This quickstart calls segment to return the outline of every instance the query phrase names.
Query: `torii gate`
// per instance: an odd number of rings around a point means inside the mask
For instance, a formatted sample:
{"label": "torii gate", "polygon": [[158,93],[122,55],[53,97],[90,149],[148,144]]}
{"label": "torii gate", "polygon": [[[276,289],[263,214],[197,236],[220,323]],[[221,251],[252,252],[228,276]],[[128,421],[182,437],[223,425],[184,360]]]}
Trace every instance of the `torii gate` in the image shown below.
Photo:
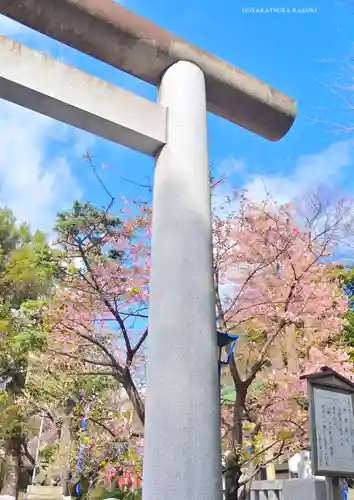
{"label": "torii gate", "polygon": [[296,117],[296,104],[294,100],[241,70],[194,46],[110,0],[0,0],[0,13],[143,80],[159,87],[158,103],[151,102],[4,37],[0,37],[0,97],[147,154],[155,158],[155,166],[148,360],[143,499],[148,500],[221,500],[220,424],[217,351],[215,329],[215,299],[212,268],[212,240],[206,111],[210,111],[272,141],[277,141],[287,133]]}

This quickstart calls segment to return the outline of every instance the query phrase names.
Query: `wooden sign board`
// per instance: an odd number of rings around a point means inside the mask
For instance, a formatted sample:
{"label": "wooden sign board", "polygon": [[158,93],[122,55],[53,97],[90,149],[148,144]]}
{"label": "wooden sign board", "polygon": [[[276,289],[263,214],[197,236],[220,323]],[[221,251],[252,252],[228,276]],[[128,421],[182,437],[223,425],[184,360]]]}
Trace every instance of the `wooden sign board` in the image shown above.
{"label": "wooden sign board", "polygon": [[354,384],[350,381],[327,367],[321,371],[304,377],[308,383],[310,432],[312,467],[314,475],[345,478],[354,477]]}

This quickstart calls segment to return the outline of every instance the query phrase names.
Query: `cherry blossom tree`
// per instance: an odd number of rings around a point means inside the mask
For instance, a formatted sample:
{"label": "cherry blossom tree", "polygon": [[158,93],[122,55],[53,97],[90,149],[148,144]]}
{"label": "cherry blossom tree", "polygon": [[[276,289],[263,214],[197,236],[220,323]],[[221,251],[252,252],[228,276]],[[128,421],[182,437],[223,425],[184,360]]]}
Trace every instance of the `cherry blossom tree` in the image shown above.
{"label": "cherry blossom tree", "polygon": [[147,308],[148,290],[150,209],[144,205],[127,206],[121,209],[119,216],[114,216],[104,209],[98,210],[89,203],[81,204],[77,202],[71,211],[59,214],[56,229],[58,233],[58,243],[63,250],[62,263],[62,278],[59,284],[53,307],[49,316],[53,334],[50,352],[55,355],[60,355],[79,362],[86,368],[77,372],[78,376],[111,375],[126,391],[140,420],[144,423],[144,403],[138,387],[141,376],[139,370],[144,360],[143,344],[147,334]]}
{"label": "cherry blossom tree", "polygon": [[300,375],[314,371],[325,364],[347,374],[352,370],[348,357],[335,342],[343,324],[343,316],[347,308],[347,300],[339,290],[339,282],[335,272],[335,263],[331,261],[332,252],[344,227],[351,229],[347,204],[342,203],[330,214],[317,209],[301,219],[291,205],[277,206],[269,197],[262,205],[255,205],[241,194],[237,210],[226,218],[215,217],[214,226],[215,277],[219,328],[238,333],[240,337],[230,363],[230,374],[236,395],[234,404],[223,409],[223,437],[225,447],[229,452],[225,468],[226,472],[227,500],[237,499],[242,487],[255,475],[260,466],[277,457],[298,449],[306,443],[307,404],[304,383],[299,380]]}
{"label": "cherry blossom tree", "polygon": [[[298,377],[326,364],[347,375],[352,368],[338,339],[348,302],[340,291],[333,253],[344,235],[352,231],[351,205],[343,200],[330,207],[317,195],[310,198],[305,207],[277,206],[269,196],[260,206],[253,203],[242,194],[228,190],[223,211],[216,205],[214,217],[214,266],[217,319],[217,328],[240,335],[230,361],[229,370],[222,378],[230,378],[235,390],[235,402],[222,408],[224,450],[228,451],[225,472],[228,500],[240,498],[247,493],[244,487],[253,478],[261,466],[277,457],[294,451],[306,443],[307,404],[304,385]],[[149,243],[151,212],[148,204],[125,202],[118,216],[111,215],[112,203],[105,209],[100,210],[89,204],[76,203],[71,211],[59,214],[57,228],[58,242],[64,251],[63,274],[50,317],[53,340],[50,351],[54,356],[61,355],[80,364],[75,374],[79,376],[109,375],[125,390],[142,424],[144,420],[144,398],[138,384],[144,380],[142,369],[145,362],[144,342],[147,337],[150,251]],[[219,182],[212,181],[212,186],[219,186]]]}
{"label": "cherry blossom tree", "polygon": [[[31,356],[26,387],[18,403],[26,420],[28,429],[27,451],[33,462],[36,467],[36,483],[61,483],[68,495],[79,481],[83,492],[96,483],[104,484],[107,480],[107,470],[122,470],[140,478],[141,462],[141,430],[133,416],[132,404],[127,404],[127,397],[123,390],[117,390],[117,385],[112,377],[97,375],[86,377],[78,377],[74,375],[84,369],[84,362],[64,356],[55,356],[50,351]],[[39,445],[39,459],[35,465],[33,461]],[[41,420],[43,425],[40,441],[38,435]]]}

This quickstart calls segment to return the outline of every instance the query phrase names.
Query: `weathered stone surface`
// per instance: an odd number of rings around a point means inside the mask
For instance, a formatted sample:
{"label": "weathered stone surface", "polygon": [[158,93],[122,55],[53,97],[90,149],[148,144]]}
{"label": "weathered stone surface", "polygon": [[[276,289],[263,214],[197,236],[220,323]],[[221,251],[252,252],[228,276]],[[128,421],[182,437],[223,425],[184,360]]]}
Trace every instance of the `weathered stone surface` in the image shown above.
{"label": "weathered stone surface", "polygon": [[50,486],[30,485],[27,490],[27,500],[62,500],[63,494],[62,487],[58,486]]}
{"label": "weathered stone surface", "polygon": [[324,479],[311,478],[303,479],[283,480],[283,492],[284,500],[324,500],[326,497],[326,484]]}
{"label": "weathered stone surface", "polygon": [[303,479],[294,479],[273,481],[253,481],[251,488],[251,500],[321,500],[325,500],[326,496],[326,484],[324,479],[311,478]]}

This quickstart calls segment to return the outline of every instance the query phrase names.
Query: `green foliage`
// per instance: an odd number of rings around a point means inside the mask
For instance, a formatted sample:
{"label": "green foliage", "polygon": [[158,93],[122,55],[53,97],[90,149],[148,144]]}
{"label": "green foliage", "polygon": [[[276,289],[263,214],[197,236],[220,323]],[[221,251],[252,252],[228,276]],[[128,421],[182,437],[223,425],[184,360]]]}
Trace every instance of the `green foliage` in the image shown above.
{"label": "green foliage", "polygon": [[[56,273],[58,268],[57,263],[58,251],[51,249],[46,242],[44,234],[38,231],[31,237],[29,233],[25,242],[18,240],[13,248],[5,255],[3,251],[2,260],[2,273],[0,273],[0,292],[2,296],[11,301],[12,306],[18,308],[24,301],[37,299],[48,294],[52,284],[52,280]],[[0,247],[2,247],[1,240],[0,241]]]}
{"label": "green foliage", "polygon": [[[75,201],[73,207],[70,211],[59,212],[55,229],[58,233],[60,243],[65,247],[69,246],[78,250],[85,250],[85,255],[94,257],[103,256],[103,249],[105,242],[115,236],[122,224],[121,219],[114,215],[110,215],[106,210],[98,209],[88,202],[82,203]],[[110,258],[119,258],[119,254],[112,254]]]}
{"label": "green foliage", "polygon": [[348,310],[345,315],[345,323],[343,328],[342,337],[345,344],[350,348],[348,353],[354,362],[354,268],[345,269],[342,267],[338,267],[337,272],[339,276],[341,281],[342,287],[348,297],[349,301],[349,306]]}
{"label": "green foliage", "polygon": [[0,389],[0,407],[6,405],[8,402],[9,396],[7,391],[3,389]]}
{"label": "green foliage", "polygon": [[2,421],[2,423],[6,423],[6,426],[2,425],[1,430],[1,438],[10,438],[22,435],[23,426],[25,418],[25,416],[21,410],[21,408],[17,405],[15,401],[9,402],[11,400],[10,397],[0,413]]}
{"label": "green foliage", "polygon": [[9,254],[15,249],[29,242],[30,238],[28,226],[24,224],[20,225],[16,225],[16,220],[11,210],[4,208],[6,209],[0,209],[0,272],[3,272],[8,259]]}
{"label": "green foliage", "polygon": [[21,330],[15,333],[12,337],[12,346],[25,355],[31,351],[35,350],[40,349],[44,346],[46,339],[46,333],[39,329],[35,329],[24,326]]}
{"label": "green foliage", "polygon": [[[6,389],[0,392],[0,447],[8,437],[18,436],[25,442],[38,435],[40,416],[45,415],[46,434],[50,428],[50,443],[40,450],[40,463],[45,468],[56,470],[72,466],[75,462],[80,444],[91,438],[92,447],[88,446],[85,455],[85,475],[96,473],[102,456],[107,457],[110,453],[106,438],[102,439],[103,432],[112,436],[117,432],[117,443],[120,439],[119,428],[115,429],[113,422],[121,417],[112,403],[109,412],[107,402],[117,385],[113,377],[98,375],[82,376],[76,375],[88,371],[77,357],[56,355],[56,344],[50,344],[51,310],[56,297],[52,296],[53,285],[58,283],[65,287],[66,279],[86,271],[77,268],[75,257],[81,257],[86,267],[88,262],[95,262],[108,258],[115,260],[122,258],[122,253],[110,248],[109,244],[120,236],[122,223],[120,219],[88,203],[75,202],[72,210],[60,213],[57,222],[58,241],[64,252],[53,249],[47,245],[44,234],[37,231],[33,236],[26,225],[18,226],[10,211],[0,211],[0,378],[6,376],[10,381]],[[80,432],[80,420],[83,413],[88,416],[89,432]],[[97,347],[91,346],[87,354],[90,359],[97,357]],[[138,459],[132,453],[126,458],[132,461]],[[141,497],[127,495],[125,491],[124,498],[136,499]]]}
{"label": "green foliage", "polygon": [[57,453],[59,448],[58,443],[51,443],[53,444],[48,444],[43,448],[40,450],[39,455],[40,459],[42,463],[49,464],[53,462]]}
{"label": "green foliage", "polygon": [[43,322],[43,312],[46,307],[46,299],[51,289],[55,273],[55,261],[56,253],[48,246],[44,234],[38,231],[32,235],[26,224],[17,224],[16,220],[11,211],[7,209],[0,209],[0,381],[7,384],[3,388],[0,395],[0,441],[15,436],[23,436],[27,423],[27,416],[23,407],[19,402],[24,392],[29,356],[34,352],[40,350],[46,345],[46,334]]}
{"label": "green foliage", "polygon": [[346,344],[350,347],[354,349],[354,310],[351,309],[350,308],[346,314],[346,323],[343,330],[343,337],[345,341]]}

